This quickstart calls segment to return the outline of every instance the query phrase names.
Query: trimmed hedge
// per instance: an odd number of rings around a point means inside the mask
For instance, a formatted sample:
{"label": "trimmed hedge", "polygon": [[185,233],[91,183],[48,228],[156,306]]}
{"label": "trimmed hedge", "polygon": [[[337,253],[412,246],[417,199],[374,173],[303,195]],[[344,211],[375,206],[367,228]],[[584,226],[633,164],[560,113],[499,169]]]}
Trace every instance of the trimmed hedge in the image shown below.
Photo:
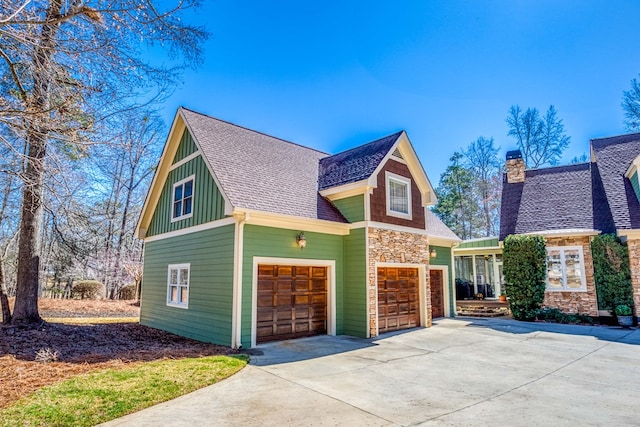
{"label": "trimmed hedge", "polygon": [[612,312],[619,305],[624,305],[633,306],[633,292],[631,282],[628,248],[614,234],[602,234],[594,237],[591,244],[594,268],[594,277],[596,286],[598,301],[598,308],[602,310],[608,310]]}
{"label": "trimmed hedge", "polygon": [[543,303],[546,284],[546,247],[543,236],[521,235],[510,235],[505,238],[503,253],[503,266],[506,285],[506,293],[513,316],[517,320],[531,321],[535,319]]}
{"label": "trimmed hedge", "polygon": [[121,300],[131,300],[135,299],[136,295],[136,288],[135,284],[128,284],[121,287],[118,292],[118,299]]}
{"label": "trimmed hedge", "polygon": [[98,299],[104,296],[105,286],[101,282],[94,280],[82,280],[74,283],[72,289],[72,298],[89,299]]}

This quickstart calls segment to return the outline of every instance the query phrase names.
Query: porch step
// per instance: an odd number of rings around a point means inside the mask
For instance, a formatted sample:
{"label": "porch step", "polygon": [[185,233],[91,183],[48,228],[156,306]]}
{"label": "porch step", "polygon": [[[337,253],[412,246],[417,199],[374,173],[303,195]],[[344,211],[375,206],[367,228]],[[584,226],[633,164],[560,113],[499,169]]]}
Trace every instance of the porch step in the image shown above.
{"label": "porch step", "polygon": [[459,316],[478,317],[497,317],[509,315],[510,313],[507,303],[502,303],[492,302],[484,304],[480,302],[475,301],[471,302],[458,302],[457,307],[457,313]]}

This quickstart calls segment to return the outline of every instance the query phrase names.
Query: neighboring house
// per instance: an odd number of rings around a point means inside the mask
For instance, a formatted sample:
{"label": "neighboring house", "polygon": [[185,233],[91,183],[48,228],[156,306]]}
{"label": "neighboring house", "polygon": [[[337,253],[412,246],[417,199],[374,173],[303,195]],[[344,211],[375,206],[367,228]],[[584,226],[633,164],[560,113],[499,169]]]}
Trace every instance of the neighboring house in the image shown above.
{"label": "neighboring house", "polygon": [[541,234],[546,240],[548,277],[544,304],[568,312],[577,312],[594,316],[598,315],[597,299],[590,242],[592,236],[602,233],[614,233],[627,242],[631,263],[631,270],[636,316],[640,305],[640,187],[638,179],[638,168],[640,164],[640,133],[591,140],[591,162],[532,170],[526,170],[519,150],[507,153],[505,177],[502,196],[500,241],[510,234]]}
{"label": "neighboring house", "polygon": [[138,223],[137,235],[145,241],[144,272],[140,323],[204,341],[237,347],[251,347],[262,342],[320,334],[344,334],[365,337],[416,326],[430,326],[433,317],[453,314],[451,296],[451,246],[460,240],[425,207],[436,202],[434,191],[404,130],[333,156],[184,109],[178,109]]}

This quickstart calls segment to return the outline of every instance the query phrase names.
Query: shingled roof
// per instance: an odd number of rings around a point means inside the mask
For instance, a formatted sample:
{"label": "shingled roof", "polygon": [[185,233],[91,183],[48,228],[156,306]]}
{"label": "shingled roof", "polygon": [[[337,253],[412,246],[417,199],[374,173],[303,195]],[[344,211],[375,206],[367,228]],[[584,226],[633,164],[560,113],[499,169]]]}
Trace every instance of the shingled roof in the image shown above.
{"label": "shingled roof", "polygon": [[320,160],[319,178],[318,187],[320,190],[360,181],[369,178],[399,138],[402,132],[398,132],[394,134],[340,153],[332,156],[326,157]]}
{"label": "shingled roof", "polygon": [[596,230],[606,233],[613,233],[620,229],[640,228],[640,206],[630,183],[624,175],[631,162],[640,154],[640,133],[609,138],[595,139],[591,141],[595,162],[525,171],[524,183],[508,183],[505,174],[503,184],[500,230],[500,241],[508,235],[557,230]]}
{"label": "shingled roof", "polygon": [[341,222],[348,222],[331,202],[319,195],[318,191],[366,179],[370,177],[400,137],[402,131],[337,154],[332,155],[229,123],[185,108],[180,108],[186,126],[200,147],[222,190],[234,207],[274,213]]}
{"label": "shingled roof", "polygon": [[219,120],[181,107],[181,109],[187,128],[200,147],[222,190],[234,207],[339,222],[347,222],[337,209],[328,201],[319,196],[317,186],[319,161],[328,154]]}
{"label": "shingled roof", "polygon": [[640,153],[640,133],[591,140],[592,149],[599,169],[599,173],[606,198],[613,220],[616,229],[640,229],[640,205],[629,180],[624,175],[631,163]]}
{"label": "shingled roof", "polygon": [[436,216],[430,209],[426,208],[425,211],[426,226],[427,232],[429,237],[433,237],[451,241],[463,241],[459,237]]}

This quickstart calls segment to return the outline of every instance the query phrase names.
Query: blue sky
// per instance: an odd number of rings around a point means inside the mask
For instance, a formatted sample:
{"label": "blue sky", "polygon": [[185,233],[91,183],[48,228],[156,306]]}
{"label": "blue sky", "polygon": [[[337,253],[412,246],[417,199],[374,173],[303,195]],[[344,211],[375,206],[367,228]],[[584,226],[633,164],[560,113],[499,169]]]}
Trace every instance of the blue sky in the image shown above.
{"label": "blue sky", "polygon": [[637,25],[640,14],[640,1],[516,1],[267,1],[206,0],[203,9],[189,20],[206,26],[212,35],[205,47],[205,65],[184,75],[184,83],[163,105],[163,115],[169,124],[179,105],[268,134],[333,154],[402,129],[406,130],[433,184],[437,184],[452,154],[480,136],[493,137],[502,154],[516,146],[507,134],[506,117],[509,106],[536,107],[543,112],[553,103],[572,141],[563,158],[563,163],[588,151],[589,139],[625,133],[621,105],[622,92],[640,72]]}

